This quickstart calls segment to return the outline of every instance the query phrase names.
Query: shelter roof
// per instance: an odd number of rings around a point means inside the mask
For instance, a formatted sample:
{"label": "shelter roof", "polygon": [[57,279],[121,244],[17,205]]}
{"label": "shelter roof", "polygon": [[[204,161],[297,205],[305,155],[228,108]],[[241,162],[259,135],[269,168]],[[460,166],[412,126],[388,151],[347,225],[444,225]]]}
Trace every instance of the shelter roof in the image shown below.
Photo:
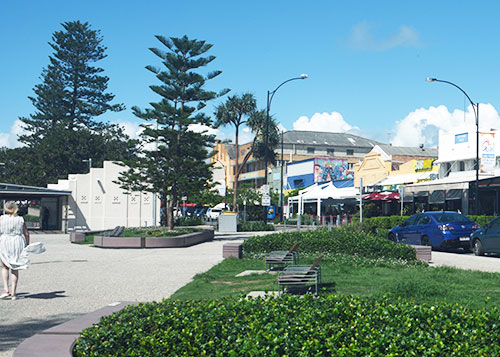
{"label": "shelter roof", "polygon": [[0,183],[0,199],[26,199],[42,197],[55,196],[70,196],[72,191],[65,191],[33,186],[11,184],[5,183]]}

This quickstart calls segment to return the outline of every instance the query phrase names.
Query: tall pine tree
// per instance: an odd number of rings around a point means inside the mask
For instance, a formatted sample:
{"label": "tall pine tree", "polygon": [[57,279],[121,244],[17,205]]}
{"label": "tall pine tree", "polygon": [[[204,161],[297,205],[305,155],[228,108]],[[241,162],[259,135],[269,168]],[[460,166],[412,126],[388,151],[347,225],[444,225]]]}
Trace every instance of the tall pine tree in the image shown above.
{"label": "tall pine tree", "polygon": [[228,89],[218,93],[204,89],[206,82],[220,75],[220,71],[209,72],[205,75],[199,72],[216,58],[212,56],[206,56],[212,45],[200,40],[192,40],[185,36],[181,38],[156,36],[165,49],[151,48],[152,52],[162,60],[163,68],[149,66],[145,67],[154,74],[161,84],[149,87],[162,98],[159,102],[151,103],[151,107],[144,110],[134,107],[133,109],[136,116],[151,123],[141,125],[145,128],[141,136],[146,144],[141,155],[133,160],[124,161],[130,169],[118,179],[123,189],[154,192],[160,195],[163,205],[164,221],[169,229],[173,229],[173,206],[181,197],[196,194],[208,188],[211,175],[208,147],[213,147],[214,137],[203,132],[193,132],[193,125],[211,126],[212,120],[202,110],[207,102],[227,93]]}
{"label": "tall pine tree", "polygon": [[27,118],[21,118],[27,134],[21,135],[19,139],[26,147],[23,151],[29,165],[24,165],[27,171],[17,176],[17,183],[21,183],[43,186],[66,176],[70,173],[84,172],[86,165],[82,160],[90,158],[98,165],[105,160],[120,160],[129,158],[134,155],[136,141],[131,141],[118,126],[100,122],[95,119],[108,111],[119,111],[123,109],[122,104],[110,104],[114,98],[113,94],[106,92],[109,78],[101,74],[104,70],[94,64],[106,57],[106,48],[102,44],[102,38],[99,30],[93,30],[89,24],[77,21],[62,23],[63,30],[54,32],[50,45],[55,52],[49,57],[50,63],[43,71],[41,76],[42,82],[34,87],[34,96],[29,97],[36,111]]}

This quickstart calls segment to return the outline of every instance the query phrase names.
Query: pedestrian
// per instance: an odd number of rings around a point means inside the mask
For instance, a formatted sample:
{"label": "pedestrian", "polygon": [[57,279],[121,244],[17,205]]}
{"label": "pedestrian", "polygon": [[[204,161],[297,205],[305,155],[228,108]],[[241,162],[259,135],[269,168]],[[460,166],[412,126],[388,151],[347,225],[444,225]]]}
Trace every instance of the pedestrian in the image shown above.
{"label": "pedestrian", "polygon": [[[3,290],[0,296],[1,299],[17,300],[16,292],[19,274],[19,270],[26,269],[30,263],[28,256],[28,252],[39,253],[45,251],[43,244],[39,242],[30,245],[30,240],[29,233],[22,217],[17,215],[18,210],[18,206],[14,201],[10,201],[5,204],[4,208],[5,214],[0,217],[0,258],[2,265],[2,270]],[[11,286],[9,291],[9,271],[10,273]]]}

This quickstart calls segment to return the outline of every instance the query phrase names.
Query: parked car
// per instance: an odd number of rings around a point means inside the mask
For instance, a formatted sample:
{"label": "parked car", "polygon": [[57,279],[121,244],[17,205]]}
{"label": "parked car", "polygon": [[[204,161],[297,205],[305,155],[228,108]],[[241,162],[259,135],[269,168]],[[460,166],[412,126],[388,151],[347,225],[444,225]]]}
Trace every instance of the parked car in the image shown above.
{"label": "parked car", "polygon": [[388,238],[396,242],[401,242],[411,244],[432,246],[434,248],[462,248],[468,252],[470,249],[470,239],[472,233],[480,226],[460,213],[444,211],[437,212],[426,212],[418,213],[410,217],[401,224],[391,229]]}
{"label": "parked car", "polygon": [[476,256],[480,256],[486,253],[493,253],[500,254],[500,216],[491,221],[483,227],[477,230],[472,234],[470,242],[470,247]]}
{"label": "parked car", "polygon": [[207,211],[206,215],[207,219],[212,220],[213,220],[217,219],[220,214],[221,214],[222,210],[223,209],[217,208],[209,208]]}

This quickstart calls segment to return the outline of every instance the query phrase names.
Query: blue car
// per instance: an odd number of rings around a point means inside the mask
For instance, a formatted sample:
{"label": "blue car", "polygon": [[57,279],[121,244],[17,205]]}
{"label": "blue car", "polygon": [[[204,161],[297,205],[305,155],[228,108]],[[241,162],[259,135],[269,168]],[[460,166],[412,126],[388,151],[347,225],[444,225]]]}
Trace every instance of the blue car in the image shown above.
{"label": "blue car", "polygon": [[480,256],[489,253],[500,254],[500,217],[497,217],[483,227],[479,229],[472,234],[471,239],[470,246],[475,255]]}
{"label": "blue car", "polygon": [[434,248],[462,248],[467,251],[470,251],[470,239],[472,233],[480,226],[465,216],[456,212],[440,211],[437,212],[426,212],[418,213],[410,217],[401,224],[391,229],[388,238],[393,241],[410,244],[431,246]]}

